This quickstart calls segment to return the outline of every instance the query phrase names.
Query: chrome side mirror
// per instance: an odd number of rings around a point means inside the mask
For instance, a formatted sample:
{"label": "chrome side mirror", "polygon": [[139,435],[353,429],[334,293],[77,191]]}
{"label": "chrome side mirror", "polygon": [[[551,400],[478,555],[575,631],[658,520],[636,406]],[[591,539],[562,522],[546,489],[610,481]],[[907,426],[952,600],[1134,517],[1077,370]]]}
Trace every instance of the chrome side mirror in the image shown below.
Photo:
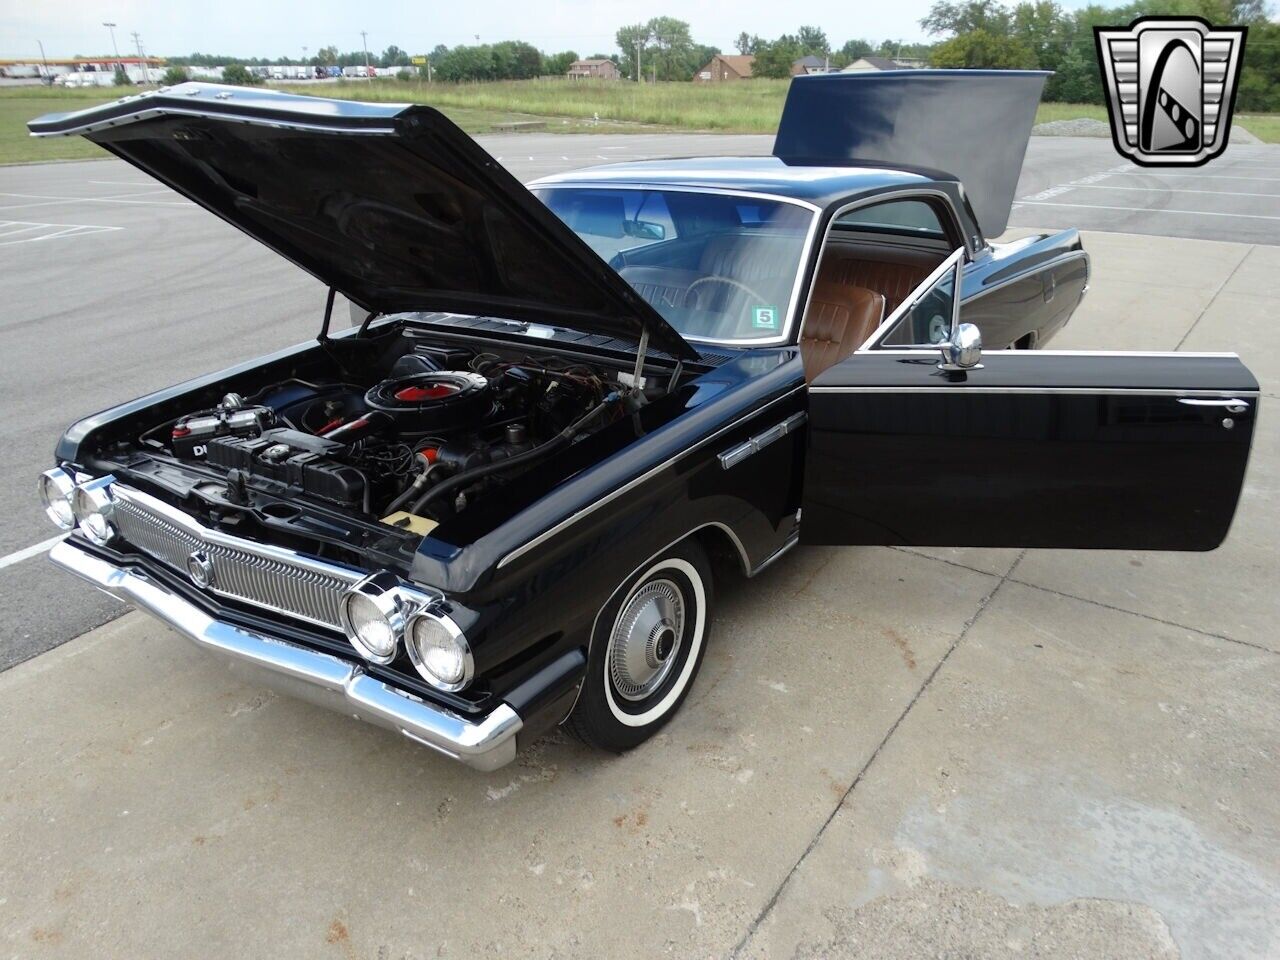
{"label": "chrome side mirror", "polygon": [[972,323],[963,322],[958,324],[950,339],[941,344],[942,361],[938,364],[940,369],[946,371],[964,371],[981,367],[982,343],[980,329]]}

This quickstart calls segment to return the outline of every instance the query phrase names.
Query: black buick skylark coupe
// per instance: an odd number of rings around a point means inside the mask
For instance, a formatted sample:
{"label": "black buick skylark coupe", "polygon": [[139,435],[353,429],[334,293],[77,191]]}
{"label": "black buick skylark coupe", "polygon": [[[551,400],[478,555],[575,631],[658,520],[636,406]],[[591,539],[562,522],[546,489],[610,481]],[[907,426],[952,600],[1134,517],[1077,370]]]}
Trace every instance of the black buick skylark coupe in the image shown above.
{"label": "black buick skylark coupe", "polygon": [[[754,576],[797,543],[1212,550],[1225,538],[1243,481],[1258,402],[1258,384],[1234,354],[1050,352],[1042,349],[1086,293],[1090,263],[1074,230],[991,244],[1005,229],[1043,74],[899,70],[883,76],[809,76],[793,82],[772,157],[658,160],[582,170],[523,186],[439,113],[427,107],[360,104],[192,83],[30,123],[35,135],[82,134],[237,227],[330,286],[317,340],[94,414],[69,428],[39,486],[50,519],[69,532],[50,559],[276,687],[389,728],[481,770],[512,761],[519,746],[561,722],[587,742],[616,751],[641,743],[670,718],[692,687],[705,650],[713,600],[710,554],[725,554]],[[360,308],[357,326],[334,331],[334,293]]]}

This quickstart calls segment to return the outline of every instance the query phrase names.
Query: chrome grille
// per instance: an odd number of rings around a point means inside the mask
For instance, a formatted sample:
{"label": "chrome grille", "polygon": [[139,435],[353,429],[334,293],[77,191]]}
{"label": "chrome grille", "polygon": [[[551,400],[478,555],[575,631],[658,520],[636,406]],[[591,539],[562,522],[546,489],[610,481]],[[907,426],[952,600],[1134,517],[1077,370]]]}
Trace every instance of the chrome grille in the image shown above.
{"label": "chrome grille", "polygon": [[324,562],[281,548],[259,544],[204,527],[192,518],[139,491],[116,484],[112,486],[114,518],[122,537],[141,551],[187,575],[189,555],[199,550],[211,563],[212,577],[208,591],[339,630],[338,603],[345,589],[365,576],[361,571]]}

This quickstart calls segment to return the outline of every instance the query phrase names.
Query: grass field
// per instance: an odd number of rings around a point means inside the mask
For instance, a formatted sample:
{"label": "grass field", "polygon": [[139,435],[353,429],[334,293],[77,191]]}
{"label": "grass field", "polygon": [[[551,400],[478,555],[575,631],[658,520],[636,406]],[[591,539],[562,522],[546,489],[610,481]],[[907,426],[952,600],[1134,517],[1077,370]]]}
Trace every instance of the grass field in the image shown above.
{"label": "grass field", "polygon": [[[721,85],[682,83],[573,82],[557,79],[452,85],[388,80],[288,85],[289,92],[371,101],[430,103],[472,134],[490,132],[516,120],[544,120],[546,130],[561,132],[613,132],[667,130],[694,130],[731,133],[771,133],[776,129],[789,81],[763,79]],[[0,90],[0,164],[103,156],[101,149],[78,138],[31,139],[24,128],[28,120],[43,113],[78,109],[111,100],[125,91],[23,87]],[[1098,105],[1049,103],[1040,105],[1037,122],[1085,117],[1107,121],[1106,109]],[[1270,144],[1280,142],[1280,115],[1239,116],[1235,122]]]}

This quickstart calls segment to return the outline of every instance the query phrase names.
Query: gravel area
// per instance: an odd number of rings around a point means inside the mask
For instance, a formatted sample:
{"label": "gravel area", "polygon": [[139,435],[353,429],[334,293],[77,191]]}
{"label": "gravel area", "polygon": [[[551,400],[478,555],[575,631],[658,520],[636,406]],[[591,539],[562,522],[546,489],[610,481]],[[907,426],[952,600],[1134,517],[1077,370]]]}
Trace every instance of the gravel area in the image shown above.
{"label": "gravel area", "polygon": [[1032,134],[1040,136],[1083,137],[1094,137],[1105,138],[1110,137],[1110,126],[1105,122],[1090,118],[1078,118],[1076,119],[1051,121],[1038,124],[1033,127]]}

